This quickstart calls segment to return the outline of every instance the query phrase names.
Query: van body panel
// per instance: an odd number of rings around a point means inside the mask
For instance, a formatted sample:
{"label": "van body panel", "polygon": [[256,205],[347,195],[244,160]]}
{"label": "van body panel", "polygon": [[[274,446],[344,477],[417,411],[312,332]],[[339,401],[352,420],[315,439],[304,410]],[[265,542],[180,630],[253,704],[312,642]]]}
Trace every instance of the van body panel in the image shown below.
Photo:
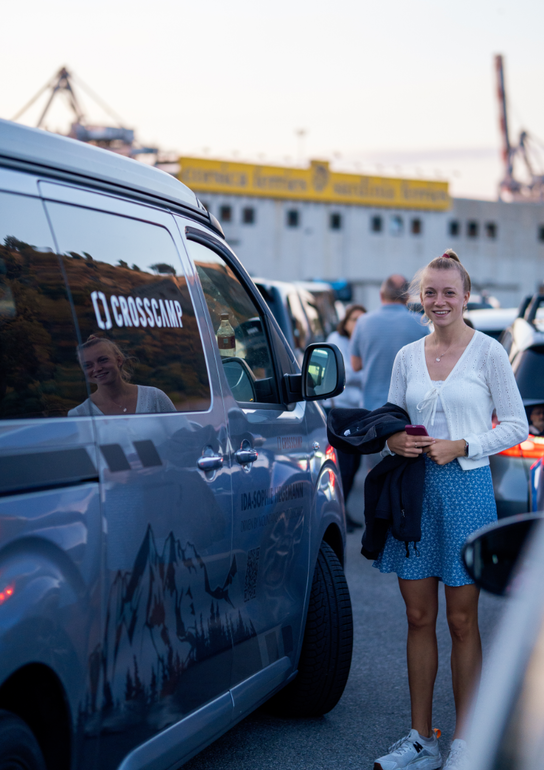
{"label": "van body panel", "polygon": [[124,759],[117,770],[167,770],[171,768],[178,767],[181,762],[186,762],[214,739],[218,737],[227,730],[231,723],[232,717],[232,699],[230,693],[218,698],[184,719],[168,728],[157,736],[136,749]]}
{"label": "van body panel", "polygon": [[262,702],[273,692],[285,683],[292,669],[292,663],[288,656],[283,656],[265,668],[243,682],[233,687],[231,692],[233,700],[233,717],[237,721],[255,708],[255,704]]}
{"label": "van body panel", "polygon": [[0,498],[0,520],[2,524],[2,547],[0,551],[0,595],[5,597],[0,606],[0,680],[4,681],[19,668],[29,663],[42,663],[53,670],[63,683],[72,714],[73,723],[77,724],[79,704],[87,697],[96,698],[96,690],[88,680],[88,663],[101,640],[101,617],[102,531],[98,483]]}
{"label": "van body panel", "polygon": [[30,174],[26,174],[0,167],[0,190],[13,193],[18,193],[33,196],[39,196],[38,180]]}

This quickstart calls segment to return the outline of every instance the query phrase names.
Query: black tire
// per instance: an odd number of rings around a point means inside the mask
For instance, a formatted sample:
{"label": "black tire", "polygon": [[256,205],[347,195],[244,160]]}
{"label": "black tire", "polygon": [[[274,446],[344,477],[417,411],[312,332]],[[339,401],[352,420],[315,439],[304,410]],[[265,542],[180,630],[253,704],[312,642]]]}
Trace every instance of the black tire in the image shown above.
{"label": "black tire", "polygon": [[0,711],[0,770],[47,770],[41,749],[33,733],[25,722],[17,716],[7,711]]}
{"label": "black tire", "polygon": [[269,704],[274,714],[287,717],[313,717],[325,714],[336,706],[344,690],[349,675],[353,642],[353,623],[350,596],[342,566],[332,548],[322,541],[314,574],[302,649],[296,678],[272,699]]}

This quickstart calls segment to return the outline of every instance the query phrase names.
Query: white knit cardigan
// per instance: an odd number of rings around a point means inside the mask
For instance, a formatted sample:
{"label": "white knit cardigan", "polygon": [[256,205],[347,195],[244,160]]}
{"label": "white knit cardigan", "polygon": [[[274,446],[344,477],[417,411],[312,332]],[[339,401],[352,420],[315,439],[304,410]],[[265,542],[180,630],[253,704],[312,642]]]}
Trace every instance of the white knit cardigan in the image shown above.
{"label": "white knit cardigan", "polygon": [[[469,456],[457,458],[463,471],[489,465],[489,455],[500,452],[526,439],[528,434],[528,424],[524,408],[508,357],[503,347],[494,339],[480,332],[476,331],[459,360],[440,388],[435,387],[430,377],[425,360],[425,337],[403,347],[397,355],[394,363],[388,401],[401,407],[408,412],[412,424],[424,424],[431,437],[438,396],[440,395],[451,440],[465,439],[469,445]],[[500,424],[492,430],[492,413],[494,409]]]}

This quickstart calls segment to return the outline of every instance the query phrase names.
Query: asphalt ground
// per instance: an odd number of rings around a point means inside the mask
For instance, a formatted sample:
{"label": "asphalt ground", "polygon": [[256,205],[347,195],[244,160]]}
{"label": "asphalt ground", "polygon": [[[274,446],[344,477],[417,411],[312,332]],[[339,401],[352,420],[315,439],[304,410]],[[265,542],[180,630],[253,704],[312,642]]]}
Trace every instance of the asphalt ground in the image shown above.
{"label": "asphalt ground", "polygon": [[[383,575],[360,555],[360,529],[348,536],[346,571],[354,612],[354,648],[350,676],[343,696],[336,708],[324,717],[309,719],[282,719],[268,715],[264,709],[256,711],[184,766],[184,770],[326,770],[352,768],[372,770],[374,759],[385,753],[390,744],[407,733],[410,727],[410,708],[405,661],[406,623],[404,608],[395,575]],[[445,616],[444,591],[441,585],[440,609],[437,629],[440,659],[434,699],[434,726],[443,731],[440,743],[443,755],[447,755],[455,725],[449,663],[451,644]],[[486,675],[485,657],[506,600],[482,592],[480,604],[480,625],[484,650],[484,676]],[[350,497],[350,511],[354,518],[360,518],[360,482]]]}

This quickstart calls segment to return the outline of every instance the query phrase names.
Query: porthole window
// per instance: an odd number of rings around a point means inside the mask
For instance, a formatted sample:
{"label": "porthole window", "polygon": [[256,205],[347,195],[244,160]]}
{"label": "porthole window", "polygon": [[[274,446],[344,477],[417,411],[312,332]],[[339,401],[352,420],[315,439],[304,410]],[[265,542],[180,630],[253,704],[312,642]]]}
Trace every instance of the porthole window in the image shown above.
{"label": "porthole window", "polygon": [[219,214],[221,222],[232,222],[233,218],[233,213],[231,205],[222,205],[219,210]]}
{"label": "porthole window", "polygon": [[497,224],[493,222],[488,222],[485,226],[485,231],[487,238],[494,239],[497,237]]}
{"label": "porthole window", "polygon": [[540,225],[538,228],[538,232],[537,235],[538,239],[540,242],[544,242],[544,225]]}
{"label": "porthole window", "polygon": [[298,227],[300,223],[300,218],[298,210],[288,210],[286,220],[287,227],[294,228]]}
{"label": "porthole window", "polygon": [[451,220],[448,224],[448,234],[451,236],[455,237],[459,236],[460,232],[460,226],[459,221],[455,220]]}
{"label": "porthole window", "polygon": [[476,221],[469,221],[467,224],[467,236],[470,238],[477,238],[479,233],[479,229],[478,224]]}
{"label": "porthole window", "polygon": [[381,216],[377,215],[372,217],[371,216],[370,225],[371,232],[376,232],[374,233],[382,232],[383,228],[383,221]]}
{"label": "porthole window", "polygon": [[255,209],[252,207],[244,207],[242,210],[242,224],[254,224],[256,219],[255,214]]}
{"label": "porthole window", "polygon": [[391,216],[389,226],[390,234],[395,236],[399,236],[403,234],[404,225],[402,217],[397,215],[393,215],[395,216]]}
{"label": "porthole window", "polygon": [[422,220],[418,218],[415,218],[411,220],[411,233],[414,235],[421,235],[423,230],[423,225]]}
{"label": "porthole window", "polygon": [[330,218],[329,222],[331,230],[340,230],[342,227],[342,218],[341,214],[337,212],[330,213]]}

